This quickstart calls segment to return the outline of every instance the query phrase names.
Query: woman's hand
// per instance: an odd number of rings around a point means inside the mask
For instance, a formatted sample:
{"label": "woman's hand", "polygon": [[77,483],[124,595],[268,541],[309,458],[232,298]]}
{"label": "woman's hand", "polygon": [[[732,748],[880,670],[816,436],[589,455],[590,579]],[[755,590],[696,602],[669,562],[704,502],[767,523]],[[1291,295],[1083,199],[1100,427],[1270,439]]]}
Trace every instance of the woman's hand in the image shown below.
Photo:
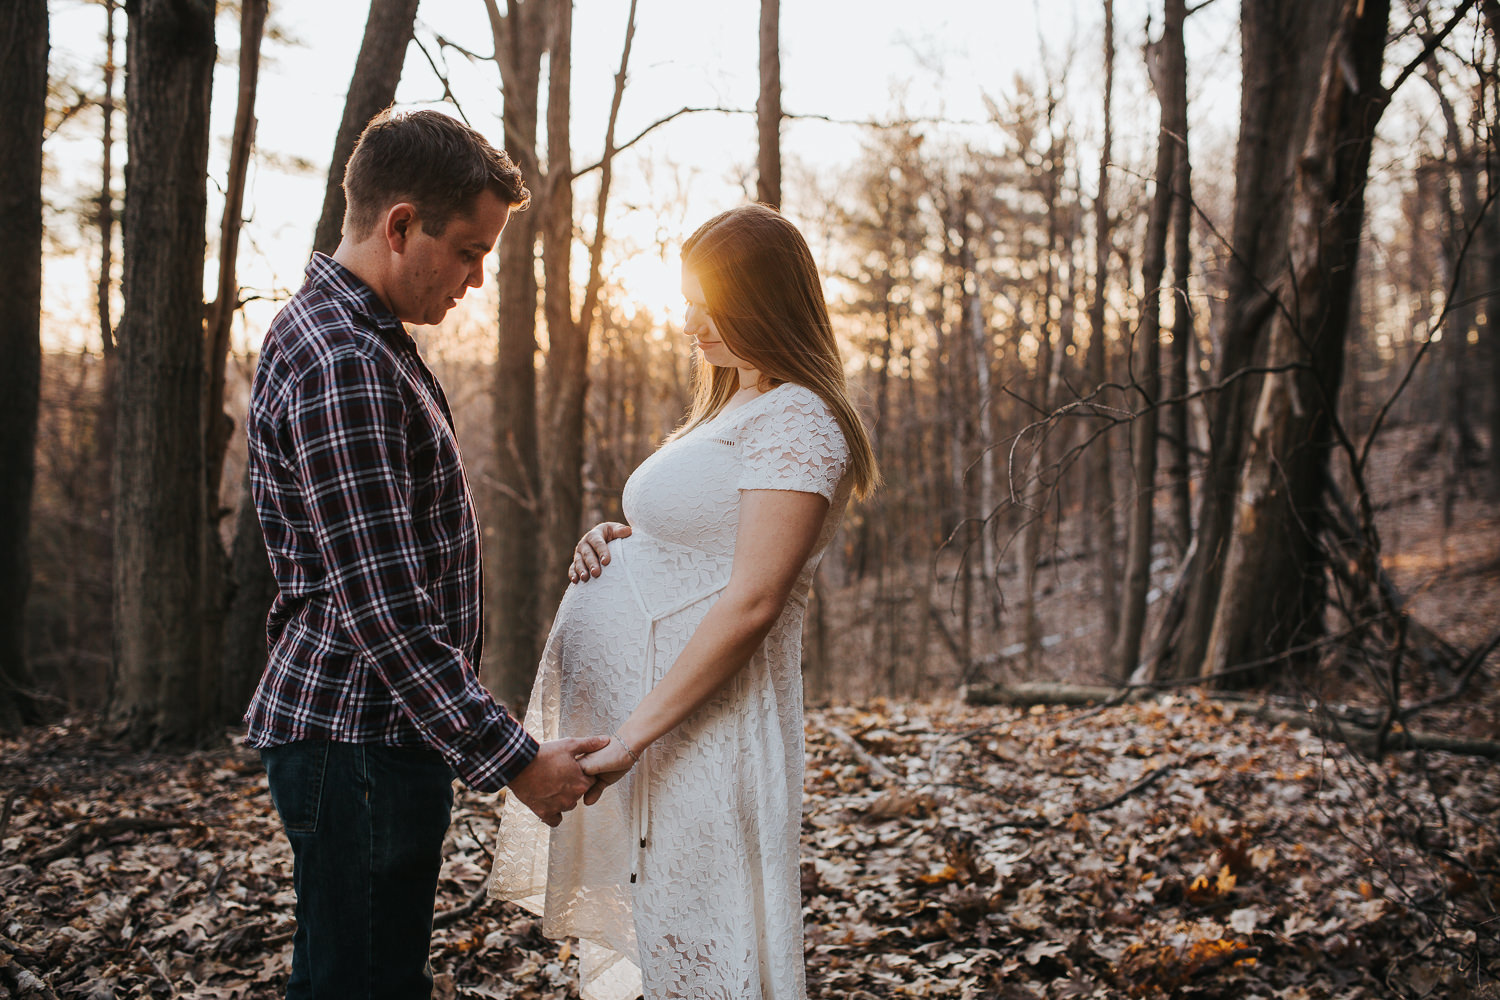
{"label": "woman's hand", "polygon": [[593,777],[593,783],[583,795],[583,805],[590,806],[596,803],[606,788],[622,779],[638,760],[618,736],[612,736],[604,748],[579,757],[578,762],[585,776]]}
{"label": "woman's hand", "polygon": [[615,539],[627,537],[633,532],[630,525],[618,522],[602,522],[586,532],[575,547],[573,559],[569,567],[569,579],[571,583],[580,583],[601,575],[602,567],[610,562],[608,542]]}

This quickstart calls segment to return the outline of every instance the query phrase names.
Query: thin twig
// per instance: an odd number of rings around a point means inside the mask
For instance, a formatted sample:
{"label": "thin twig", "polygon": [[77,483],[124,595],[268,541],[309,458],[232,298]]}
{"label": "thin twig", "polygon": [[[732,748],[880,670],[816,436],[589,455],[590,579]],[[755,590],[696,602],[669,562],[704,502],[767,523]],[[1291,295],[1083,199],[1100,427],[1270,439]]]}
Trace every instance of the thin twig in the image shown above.
{"label": "thin twig", "polygon": [[1120,804],[1133,795],[1143,790],[1158,781],[1167,774],[1177,770],[1186,765],[1163,765],[1149,772],[1127,788],[1108,800],[1080,811],[1084,814],[1091,814],[1104,811]]}
{"label": "thin twig", "polygon": [[413,40],[428,62],[430,67],[443,86],[443,101],[451,104],[466,125],[470,123],[450,85],[446,72],[440,68],[420,38],[413,34]]}
{"label": "thin twig", "polygon": [[1446,26],[1439,32],[1428,37],[1422,51],[1404,67],[1390,86],[1384,89],[1383,97],[1388,103],[1396,92],[1408,78],[1428,60],[1447,37],[1475,5],[1478,0],[1464,0]]}
{"label": "thin twig", "polygon": [[179,995],[173,981],[156,957],[143,944],[139,946],[139,950],[168,988],[169,996],[174,998]]}
{"label": "thin twig", "polygon": [[1500,646],[1500,632],[1496,632],[1486,641],[1478,646],[1466,657],[1460,668],[1460,674],[1452,688],[1447,692],[1406,707],[1402,711],[1401,719],[1405,720],[1425,710],[1447,704],[1458,699],[1464,694],[1471,679],[1489,656]]}
{"label": "thin twig", "polygon": [[3,805],[0,809],[0,850],[3,850],[3,840],[13,813],[15,803],[23,794],[24,789],[17,787],[11,789],[7,794]]}
{"label": "thin twig", "polygon": [[883,781],[905,785],[905,779],[898,775],[862,746],[855,738],[839,726],[830,726],[827,732],[834,738],[845,745],[860,763],[867,767],[873,775]]}
{"label": "thin twig", "polygon": [[475,832],[469,819],[465,817],[465,827],[471,838],[473,839],[485,856],[486,867],[493,867],[495,858],[493,854],[484,844],[483,840]]}
{"label": "thin twig", "polygon": [[1456,290],[1462,274],[1462,267],[1471,245],[1480,228],[1484,216],[1495,200],[1497,191],[1490,190],[1478,214],[1467,230],[1453,265],[1453,275],[1445,292],[1443,309],[1429,326],[1427,333],[1398,384],[1376,413],[1359,451],[1355,468],[1361,471],[1365,468],[1376,437],[1392,407],[1411,381],[1420,362],[1434,342],[1433,336],[1442,326],[1454,305],[1453,294]]}
{"label": "thin twig", "polygon": [[488,880],[486,879],[466,902],[455,907],[435,914],[432,925],[434,930],[449,926],[473,914],[483,907],[488,901]]}
{"label": "thin twig", "polygon": [[1041,817],[1004,821],[994,824],[995,828],[1056,829],[1065,825],[1073,815],[1090,815],[1113,808],[1152,785],[1168,774],[1176,772],[1209,758],[1212,754],[1199,754],[1185,761],[1155,768],[1111,798],[1087,807],[1066,811],[1066,816],[1055,820],[1048,820]]}

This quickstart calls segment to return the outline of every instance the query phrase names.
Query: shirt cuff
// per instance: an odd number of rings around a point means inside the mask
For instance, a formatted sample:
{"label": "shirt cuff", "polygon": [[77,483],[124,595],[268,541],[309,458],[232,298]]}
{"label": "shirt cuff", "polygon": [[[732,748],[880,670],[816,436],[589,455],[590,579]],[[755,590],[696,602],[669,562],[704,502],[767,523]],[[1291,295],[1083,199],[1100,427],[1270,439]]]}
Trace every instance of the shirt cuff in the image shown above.
{"label": "shirt cuff", "polygon": [[539,751],[539,744],[513,716],[500,707],[499,717],[455,740],[452,746],[455,756],[450,762],[460,779],[467,785],[481,792],[497,791],[509,784],[533,761]]}

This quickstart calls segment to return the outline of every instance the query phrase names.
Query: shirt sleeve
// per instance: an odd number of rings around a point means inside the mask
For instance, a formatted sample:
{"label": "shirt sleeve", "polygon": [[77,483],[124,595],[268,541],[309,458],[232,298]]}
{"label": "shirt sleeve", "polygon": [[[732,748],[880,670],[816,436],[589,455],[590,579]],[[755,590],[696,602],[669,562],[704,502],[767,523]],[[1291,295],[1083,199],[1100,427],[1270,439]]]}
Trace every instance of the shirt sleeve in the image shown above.
{"label": "shirt sleeve", "polygon": [[848,464],[849,452],[846,440],[833,412],[823,400],[810,390],[794,387],[782,399],[773,402],[746,422],[739,444],[743,471],[737,486],[741,490],[764,489],[818,493],[831,503]]}
{"label": "shirt sleeve", "polygon": [[425,739],[447,759],[467,785],[486,791],[496,790],[514,779],[536,755],[538,744],[480,683],[476,668],[455,644],[431,594],[411,504],[413,477],[407,461],[406,408],[391,378],[376,361],[357,352],[341,352],[298,380],[286,409],[298,480],[326,575],[326,583],[343,630]]}

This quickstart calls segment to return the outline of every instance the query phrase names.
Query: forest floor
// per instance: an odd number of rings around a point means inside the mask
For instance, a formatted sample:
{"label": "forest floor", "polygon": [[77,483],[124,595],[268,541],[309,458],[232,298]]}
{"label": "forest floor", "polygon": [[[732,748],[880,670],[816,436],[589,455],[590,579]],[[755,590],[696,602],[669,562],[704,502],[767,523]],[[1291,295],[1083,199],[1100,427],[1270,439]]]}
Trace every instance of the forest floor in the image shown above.
{"label": "forest floor", "polygon": [[[887,703],[810,712],[802,874],[810,996],[861,999],[913,996],[967,998],[1202,997],[1500,997],[1500,763],[1466,755],[1395,753],[1376,763],[1300,728],[1270,727],[1242,709],[1189,691],[1107,708],[1023,709]],[[216,749],[181,755],[124,752],[83,723],[64,723],[0,744],[6,791],[0,829],[0,996],[104,998],[271,998],[285,981],[292,929],[289,853],[271,808],[256,755],[228,739]],[[438,998],[575,998],[576,962],[567,944],[542,938],[537,919],[509,905],[474,901],[488,871],[498,796],[459,791],[437,908],[460,915],[437,930],[432,951]]]}

